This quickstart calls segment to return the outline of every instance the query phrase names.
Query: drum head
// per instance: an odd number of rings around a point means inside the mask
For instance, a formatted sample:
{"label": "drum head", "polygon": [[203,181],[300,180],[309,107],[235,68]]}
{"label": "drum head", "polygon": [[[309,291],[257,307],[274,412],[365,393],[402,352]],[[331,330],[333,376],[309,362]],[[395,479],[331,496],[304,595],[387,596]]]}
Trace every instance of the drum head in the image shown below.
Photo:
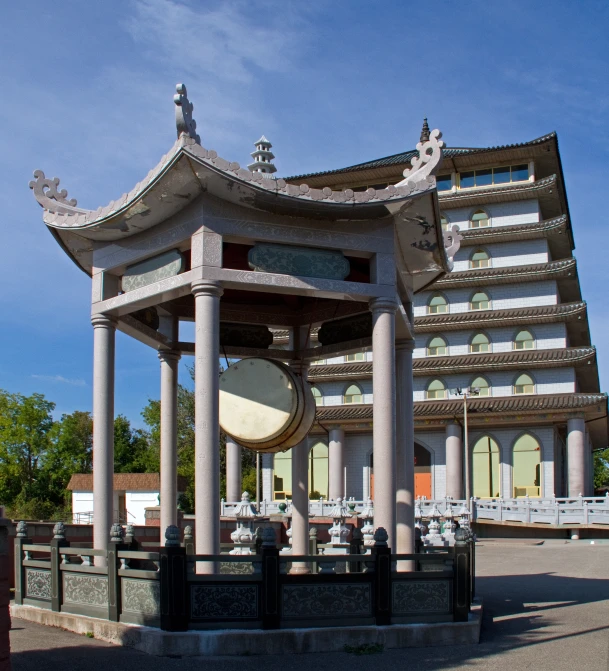
{"label": "drum head", "polygon": [[248,358],[230,366],[220,377],[219,418],[221,429],[235,439],[250,443],[264,443],[283,434],[294,420],[298,407],[298,395],[293,378],[281,363],[259,358]]}

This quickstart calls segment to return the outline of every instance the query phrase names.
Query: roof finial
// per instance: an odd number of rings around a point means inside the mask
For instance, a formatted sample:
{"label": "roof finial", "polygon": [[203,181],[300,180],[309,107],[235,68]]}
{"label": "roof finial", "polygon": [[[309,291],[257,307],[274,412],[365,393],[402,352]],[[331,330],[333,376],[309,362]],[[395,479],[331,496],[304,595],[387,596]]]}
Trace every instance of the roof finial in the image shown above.
{"label": "roof finial", "polygon": [[271,150],[272,145],[263,134],[259,140],[255,142],[255,151],[250,154],[254,160],[254,162],[248,165],[248,169],[253,172],[259,172],[266,176],[276,172],[276,168],[272,161],[275,157]]}
{"label": "roof finial", "polygon": [[177,133],[179,139],[183,133],[194,140],[197,144],[201,144],[200,138],[196,131],[196,121],[193,119],[192,114],[194,107],[187,97],[187,93],[186,86],[181,83],[176,85],[176,93],[174,97]]}
{"label": "roof finial", "polygon": [[428,125],[428,121],[427,118],[424,118],[423,123],[422,129],[420,137],[420,142],[422,143],[430,140],[430,129]]}

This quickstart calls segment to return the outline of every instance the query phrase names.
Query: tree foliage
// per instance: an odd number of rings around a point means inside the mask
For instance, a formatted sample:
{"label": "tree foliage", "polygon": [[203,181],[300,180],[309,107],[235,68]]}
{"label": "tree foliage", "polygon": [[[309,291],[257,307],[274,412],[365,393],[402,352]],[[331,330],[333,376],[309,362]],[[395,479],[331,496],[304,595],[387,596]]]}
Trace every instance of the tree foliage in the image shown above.
{"label": "tree foliage", "polygon": [[604,487],[609,487],[609,448],[600,451],[594,452],[594,486],[595,490]]}

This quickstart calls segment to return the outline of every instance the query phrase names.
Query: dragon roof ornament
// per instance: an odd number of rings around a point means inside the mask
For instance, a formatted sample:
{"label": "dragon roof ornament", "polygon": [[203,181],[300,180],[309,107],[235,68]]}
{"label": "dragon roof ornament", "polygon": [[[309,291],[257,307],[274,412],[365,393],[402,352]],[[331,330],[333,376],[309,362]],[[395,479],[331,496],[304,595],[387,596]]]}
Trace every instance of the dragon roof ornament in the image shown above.
{"label": "dragon roof ornament", "polygon": [[196,122],[193,118],[192,114],[194,109],[194,105],[190,101],[187,96],[187,90],[185,84],[181,83],[176,85],[176,93],[174,96],[176,124],[178,139],[183,134],[185,134],[194,140],[197,144],[201,144],[200,136],[196,132]]}

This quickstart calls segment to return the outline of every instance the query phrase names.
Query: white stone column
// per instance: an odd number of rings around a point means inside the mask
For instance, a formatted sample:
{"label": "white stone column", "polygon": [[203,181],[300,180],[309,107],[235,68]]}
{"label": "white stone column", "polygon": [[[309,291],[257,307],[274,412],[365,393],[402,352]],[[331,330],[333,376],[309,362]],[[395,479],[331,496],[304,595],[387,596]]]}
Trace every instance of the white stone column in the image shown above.
{"label": "white stone column", "polygon": [[583,418],[569,418],[567,426],[567,449],[569,497],[576,497],[586,492],[585,471],[586,450],[585,435],[585,422]]}
{"label": "white stone column", "polygon": [[[113,521],[113,484],[114,462],[114,393],[115,361],[115,320],[100,314],[92,316],[92,323],[94,330],[93,410],[93,468],[94,520],[93,539],[94,549],[107,550],[111,525]],[[105,565],[105,557],[96,557],[96,565]]]}
{"label": "white stone column", "polygon": [[344,451],[345,433],[344,429],[338,427],[330,429],[329,434],[328,459],[329,461],[329,499],[334,500],[345,497],[344,467],[345,467]]}
{"label": "white stone column", "polygon": [[[396,553],[403,554],[414,553],[414,439],[413,371],[413,360],[414,341],[409,340],[396,343],[396,485]],[[414,570],[412,562],[398,562],[398,570]]]}
{"label": "white stone column", "polygon": [[460,425],[454,422],[447,424],[445,432],[446,478],[446,496],[456,499],[463,499],[463,460],[462,429]]}
{"label": "white stone column", "polygon": [[[292,470],[292,555],[308,555],[309,539],[309,502],[308,479],[309,444],[307,437],[291,450],[292,454],[291,466]],[[310,573],[310,568],[307,562],[293,562],[290,573],[297,574]]]}
{"label": "white stone column", "polygon": [[237,502],[241,501],[242,467],[242,447],[236,443],[233,439],[227,436],[226,443],[226,500],[229,502]]}
{"label": "white stone column", "polygon": [[[195,297],[195,506],[196,554],[220,554],[219,425],[219,323],[221,287],[217,282],[199,280],[192,283],[191,290]],[[211,573],[215,571],[214,564],[207,562],[200,562],[196,570],[200,573]]]}
{"label": "white stone column", "polygon": [[181,356],[179,352],[162,350],[157,353],[160,361],[161,383],[160,428],[160,522],[161,543],[163,542],[165,530],[171,525],[177,525],[177,414],[178,366]]}
{"label": "white stone column", "polygon": [[384,298],[377,298],[369,302],[373,317],[373,431],[375,528],[384,527],[388,534],[388,545],[395,553],[396,529],[396,380],[395,357],[395,313],[398,305],[395,300]]}

